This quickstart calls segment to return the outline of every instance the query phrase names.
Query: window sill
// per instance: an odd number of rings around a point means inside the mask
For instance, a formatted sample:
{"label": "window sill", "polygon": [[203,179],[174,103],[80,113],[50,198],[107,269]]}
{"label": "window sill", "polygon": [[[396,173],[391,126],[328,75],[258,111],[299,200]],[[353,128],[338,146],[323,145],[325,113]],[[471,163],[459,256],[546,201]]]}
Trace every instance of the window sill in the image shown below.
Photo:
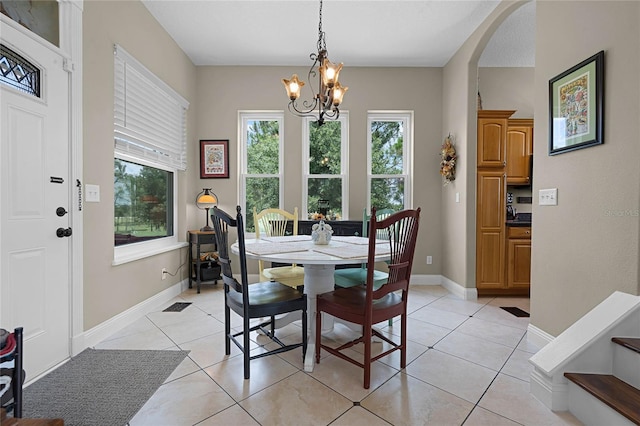
{"label": "window sill", "polygon": [[124,264],[142,259],[171,251],[180,249],[188,246],[188,242],[179,242],[167,246],[159,247],[152,249],[125,254],[120,254],[114,253],[114,259],[111,266],[116,266]]}

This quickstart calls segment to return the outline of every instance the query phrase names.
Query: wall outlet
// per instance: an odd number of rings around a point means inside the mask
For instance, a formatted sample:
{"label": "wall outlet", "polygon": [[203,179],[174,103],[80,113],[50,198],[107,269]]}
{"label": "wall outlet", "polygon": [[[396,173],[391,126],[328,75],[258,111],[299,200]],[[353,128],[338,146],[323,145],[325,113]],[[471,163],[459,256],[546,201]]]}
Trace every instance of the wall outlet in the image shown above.
{"label": "wall outlet", "polygon": [[558,204],[557,195],[557,188],[552,188],[550,189],[543,189],[539,190],[539,205],[545,205],[549,206]]}
{"label": "wall outlet", "polygon": [[426,260],[426,264],[429,265],[431,265],[433,262],[432,256],[427,256]]}
{"label": "wall outlet", "polygon": [[165,280],[167,276],[168,272],[167,268],[163,268],[162,271],[162,280]]}

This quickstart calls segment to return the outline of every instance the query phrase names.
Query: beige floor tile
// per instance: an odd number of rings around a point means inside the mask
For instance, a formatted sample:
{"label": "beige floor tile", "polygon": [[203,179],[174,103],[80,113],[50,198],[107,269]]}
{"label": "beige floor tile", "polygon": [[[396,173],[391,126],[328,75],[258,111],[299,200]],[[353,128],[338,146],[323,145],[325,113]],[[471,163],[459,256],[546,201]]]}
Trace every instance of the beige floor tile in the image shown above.
{"label": "beige floor tile", "polygon": [[[231,346],[231,355],[225,355],[225,349],[224,332],[220,332],[215,334],[188,342],[179,345],[180,349],[190,351],[189,356],[200,368],[204,368],[216,363],[223,361],[231,357],[239,356],[242,353],[232,341]],[[251,347],[256,348],[259,346],[252,342]]]}
{"label": "beige floor tile", "polygon": [[515,348],[520,342],[525,333],[525,330],[491,322],[476,318],[470,318],[455,330],[458,332],[463,333],[475,337],[485,339],[492,342],[501,344],[508,347]]}
{"label": "beige floor tile", "polygon": [[224,324],[210,316],[204,316],[204,317],[192,320],[189,320],[174,324],[172,324],[162,327],[163,332],[173,341],[177,344],[184,343],[224,331]]}
{"label": "beige floor tile", "polygon": [[415,319],[423,321],[434,325],[452,330],[456,328],[466,321],[470,316],[452,312],[433,308],[429,305],[409,314],[409,317]]}
{"label": "beige floor tile", "polygon": [[395,376],[362,401],[361,406],[394,425],[461,425],[473,407],[473,404],[410,376],[401,373]]}
{"label": "beige floor tile", "polygon": [[387,426],[391,424],[359,406],[354,406],[332,423],[330,424],[333,426]]}
{"label": "beige floor tile", "polygon": [[121,339],[128,336],[151,331],[157,331],[158,327],[146,317],[142,317],[123,328],[114,333],[102,341],[101,343],[116,339]]}
{"label": "beige floor tile", "polygon": [[529,361],[533,354],[516,349],[507,362],[501,371],[501,373],[520,379],[527,382],[530,380],[530,375],[534,370],[534,366]]}
{"label": "beige floor tile", "polygon": [[[381,362],[374,362],[371,366],[371,378],[370,389],[364,389],[364,369],[347,361],[331,355],[321,359],[320,364],[315,364],[313,372],[309,374],[316,379],[347,398],[352,401],[360,401],[393,376],[399,372],[399,364],[395,368]],[[343,351],[358,361],[362,362],[362,354],[352,350]]]}
{"label": "beige floor tile", "polygon": [[506,418],[477,406],[469,416],[465,422],[464,421],[464,426],[516,426],[520,424]]}
{"label": "beige floor tile", "polygon": [[293,425],[327,425],[350,409],[354,405],[351,401],[303,372],[299,372],[240,402],[241,406],[257,420],[262,426],[276,425],[280,426]]}
{"label": "beige floor tile", "polygon": [[[498,324],[505,325],[526,330],[529,324],[529,317],[517,317],[497,306],[495,306],[490,303],[484,307],[474,315],[474,318],[484,320]],[[508,304],[501,306],[513,306]]]}
{"label": "beige floor tile", "polygon": [[525,333],[525,335],[520,343],[517,347],[517,349],[533,354],[537,353],[541,348],[535,344],[530,342],[527,335]]}
{"label": "beige floor tile", "polygon": [[453,331],[433,347],[441,351],[489,368],[497,372],[501,369],[514,349],[509,347],[488,341],[484,339],[473,337],[459,332]]}
{"label": "beige floor tile", "polygon": [[479,402],[480,406],[500,415],[522,424],[527,425],[580,425],[581,423],[568,412],[552,412],[538,400],[530,394],[530,390],[529,383],[500,373],[487,392]]}
{"label": "beige floor tile", "polygon": [[243,409],[237,404],[236,404],[212,416],[197,424],[197,426],[229,426],[233,425],[252,426],[258,426],[259,424]]}
{"label": "beige floor tile", "polygon": [[[408,316],[407,321],[407,339],[425,346],[432,346],[452,331],[448,328],[442,327]],[[391,327],[384,328],[394,335],[400,335],[400,324],[398,323]]]}
{"label": "beige floor tile", "polygon": [[102,342],[95,346],[96,349],[112,349],[135,350],[162,350],[176,347],[175,343],[170,340],[161,330],[156,327],[147,329],[147,331],[130,334],[127,334],[121,337],[116,337]]}
{"label": "beige floor tile", "polygon": [[429,350],[409,365],[405,369],[406,374],[426,382],[436,387],[475,404],[481,397],[496,376],[497,372],[479,365],[436,350]]}
{"label": "beige floor tile", "polygon": [[169,376],[164,383],[168,383],[169,382],[188,375],[200,370],[200,368],[192,359],[187,356],[176,368]]}
{"label": "beige floor tile", "polygon": [[162,385],[151,398],[134,417],[130,422],[130,426],[137,426],[148,425],[152,426],[167,425],[192,425],[206,418],[231,406],[235,403],[227,393],[202,371],[198,371],[192,374]]}
{"label": "beige floor tile", "polygon": [[485,306],[485,304],[474,301],[461,299],[453,295],[449,295],[442,297],[430,304],[429,307],[456,313],[467,316],[473,315]]}
{"label": "beige floor tile", "polygon": [[[234,400],[240,401],[274,384],[299,371],[298,369],[279,357],[274,355],[256,359],[250,361],[250,379],[245,381],[244,377],[243,356],[237,356],[205,368],[204,371],[216,381],[219,385],[225,389]],[[262,349],[257,349],[257,351],[262,351]]]}

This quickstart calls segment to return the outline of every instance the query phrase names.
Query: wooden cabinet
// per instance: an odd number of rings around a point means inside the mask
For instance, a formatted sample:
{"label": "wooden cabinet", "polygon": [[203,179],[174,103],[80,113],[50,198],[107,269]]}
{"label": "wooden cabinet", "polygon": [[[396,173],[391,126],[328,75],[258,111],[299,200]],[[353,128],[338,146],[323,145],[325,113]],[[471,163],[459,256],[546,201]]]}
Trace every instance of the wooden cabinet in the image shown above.
{"label": "wooden cabinet", "polygon": [[516,292],[528,293],[530,286],[531,262],[531,227],[508,227],[507,254],[507,288]]}
{"label": "wooden cabinet", "polygon": [[482,110],[478,112],[478,124],[477,133],[478,141],[477,152],[478,156],[477,163],[478,168],[504,168],[506,164],[506,145],[508,122],[508,118],[516,111],[490,110]]}
{"label": "wooden cabinet", "polygon": [[529,185],[531,172],[531,157],[533,153],[533,119],[509,119],[506,135],[506,163],[507,185]]}
{"label": "wooden cabinet", "polygon": [[500,289],[504,287],[505,277],[505,265],[504,261],[506,206],[505,198],[506,194],[506,176],[503,170],[479,170],[477,176],[477,193],[476,252],[476,285],[479,291],[485,289]]}

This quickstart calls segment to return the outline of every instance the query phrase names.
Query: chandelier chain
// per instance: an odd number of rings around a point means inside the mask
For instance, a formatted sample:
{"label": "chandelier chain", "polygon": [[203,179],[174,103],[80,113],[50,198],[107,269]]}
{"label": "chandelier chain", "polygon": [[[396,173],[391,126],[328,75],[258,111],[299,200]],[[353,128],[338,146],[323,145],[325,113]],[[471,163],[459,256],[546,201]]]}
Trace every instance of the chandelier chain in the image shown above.
{"label": "chandelier chain", "polygon": [[326,44],[325,35],[322,28],[322,14],[323,2],[324,1],[320,0],[319,15],[318,36],[318,42],[317,47],[319,52],[322,51],[326,51]]}

